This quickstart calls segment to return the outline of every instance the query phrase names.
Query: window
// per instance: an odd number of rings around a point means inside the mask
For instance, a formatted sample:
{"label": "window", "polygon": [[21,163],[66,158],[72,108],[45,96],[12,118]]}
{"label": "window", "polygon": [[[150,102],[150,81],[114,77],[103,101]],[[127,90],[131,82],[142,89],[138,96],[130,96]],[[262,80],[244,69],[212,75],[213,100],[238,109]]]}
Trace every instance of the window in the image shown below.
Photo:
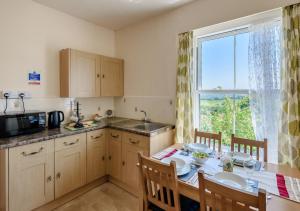
{"label": "window", "polygon": [[197,72],[196,93],[197,97],[196,110],[197,117],[196,122],[198,128],[203,131],[214,132],[222,131],[223,145],[230,145],[231,134],[233,133],[238,136],[251,139],[255,139],[252,123],[249,101],[248,64],[248,44],[249,36],[247,28],[240,29],[215,35],[197,38]]}

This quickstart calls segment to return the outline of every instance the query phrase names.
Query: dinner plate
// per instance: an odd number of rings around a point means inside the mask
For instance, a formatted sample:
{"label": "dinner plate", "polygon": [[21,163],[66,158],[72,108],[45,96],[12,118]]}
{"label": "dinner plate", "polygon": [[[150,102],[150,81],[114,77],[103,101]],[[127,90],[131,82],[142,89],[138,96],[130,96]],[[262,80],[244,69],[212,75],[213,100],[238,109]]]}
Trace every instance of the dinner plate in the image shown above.
{"label": "dinner plate", "polygon": [[186,161],[183,160],[183,159],[175,157],[169,157],[162,159],[161,162],[166,164],[170,164],[172,160],[173,161],[176,163],[176,170],[179,171],[187,164]]}
{"label": "dinner plate", "polygon": [[233,173],[227,172],[219,172],[213,176],[213,179],[217,180],[219,182],[232,187],[240,189],[246,189],[247,187],[247,180],[242,177]]}
{"label": "dinner plate", "polygon": [[212,153],[213,150],[209,148],[206,144],[194,143],[190,144],[188,144],[188,149],[194,152],[199,152],[208,153],[208,154]]}
{"label": "dinner plate", "polygon": [[191,170],[191,168],[189,164],[186,164],[181,170],[177,171],[176,170],[177,176],[181,176],[186,174],[190,172]]}
{"label": "dinner plate", "polygon": [[178,176],[181,176],[186,174],[190,172],[191,170],[191,168],[189,164],[184,160],[180,158],[174,157],[167,157],[169,158],[165,158],[161,160],[161,162],[166,164],[170,164],[171,161],[174,161],[176,164],[176,172]]}

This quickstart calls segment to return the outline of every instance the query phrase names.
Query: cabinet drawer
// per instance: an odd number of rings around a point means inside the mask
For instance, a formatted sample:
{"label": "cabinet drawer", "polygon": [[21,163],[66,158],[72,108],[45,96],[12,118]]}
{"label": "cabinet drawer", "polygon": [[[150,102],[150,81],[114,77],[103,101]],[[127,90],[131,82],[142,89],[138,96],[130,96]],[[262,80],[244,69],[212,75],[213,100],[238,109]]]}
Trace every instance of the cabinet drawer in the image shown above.
{"label": "cabinet drawer", "polygon": [[144,136],[139,135],[130,133],[124,133],[123,135],[123,139],[124,143],[130,145],[145,149],[148,149],[149,147],[149,138]]}
{"label": "cabinet drawer", "polygon": [[108,140],[113,141],[121,141],[122,139],[122,132],[117,130],[110,129],[108,135]]}
{"label": "cabinet drawer", "polygon": [[53,146],[51,147],[52,142],[53,144],[52,140],[48,140],[50,141],[47,141],[31,144],[23,146],[21,146],[9,149],[9,151],[10,157],[14,157],[14,159],[28,159],[31,157],[42,156],[48,153],[53,152]]}
{"label": "cabinet drawer", "polygon": [[101,130],[92,131],[87,133],[87,144],[97,143],[100,142],[105,141],[105,129],[99,129]]}
{"label": "cabinet drawer", "polygon": [[77,146],[85,143],[82,142],[86,142],[86,133],[82,133],[82,134],[75,135],[59,138],[55,140],[55,151],[57,151],[74,147],[78,147]]}

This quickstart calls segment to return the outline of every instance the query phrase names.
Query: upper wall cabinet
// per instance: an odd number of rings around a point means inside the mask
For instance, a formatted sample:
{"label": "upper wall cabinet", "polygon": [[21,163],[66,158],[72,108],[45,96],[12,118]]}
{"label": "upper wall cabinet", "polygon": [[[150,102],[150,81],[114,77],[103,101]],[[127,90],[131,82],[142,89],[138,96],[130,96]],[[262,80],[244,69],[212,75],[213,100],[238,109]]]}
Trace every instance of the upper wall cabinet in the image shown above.
{"label": "upper wall cabinet", "polygon": [[101,56],[101,96],[123,96],[124,94],[124,73],[123,69],[124,64],[123,60]]}
{"label": "upper wall cabinet", "polygon": [[111,96],[123,96],[124,91],[124,81],[123,83],[124,73],[123,67],[124,62],[120,59],[112,58],[71,49],[64,49],[60,51],[60,97],[88,97]]}

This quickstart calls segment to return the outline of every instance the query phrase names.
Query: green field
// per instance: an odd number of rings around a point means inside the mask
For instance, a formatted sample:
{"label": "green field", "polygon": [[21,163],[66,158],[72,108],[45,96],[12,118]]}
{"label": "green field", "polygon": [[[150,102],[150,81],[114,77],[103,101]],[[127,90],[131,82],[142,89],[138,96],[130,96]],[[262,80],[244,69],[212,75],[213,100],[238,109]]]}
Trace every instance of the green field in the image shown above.
{"label": "green field", "polygon": [[229,96],[219,97],[213,98],[212,96],[200,100],[200,130],[205,131],[218,133],[220,130],[222,133],[222,141],[224,145],[230,145],[231,134],[234,133],[236,136],[251,139],[255,139],[255,137],[252,125],[251,114],[249,102],[249,97],[246,95],[240,95],[235,97]]}

